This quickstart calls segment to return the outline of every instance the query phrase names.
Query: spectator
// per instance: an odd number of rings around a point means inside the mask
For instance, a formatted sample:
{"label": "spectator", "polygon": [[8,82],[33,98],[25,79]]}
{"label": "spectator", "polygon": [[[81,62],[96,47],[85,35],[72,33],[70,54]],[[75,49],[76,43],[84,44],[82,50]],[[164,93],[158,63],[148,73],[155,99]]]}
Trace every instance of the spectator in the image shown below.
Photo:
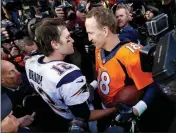
{"label": "spectator", "polygon": [[16,117],[20,117],[26,115],[27,111],[23,108],[23,99],[28,95],[33,93],[35,91],[33,91],[28,83],[27,79],[25,79],[25,76],[22,77],[21,73],[17,71],[17,70],[14,65],[10,62],[5,60],[2,60],[2,65],[1,70],[2,76],[1,81],[1,85],[2,91],[6,93],[11,100],[13,104],[13,110],[14,114]]}
{"label": "spectator", "polygon": [[20,49],[24,54],[24,55],[28,55],[29,56],[33,54],[34,53],[38,53],[38,48],[34,41],[29,37],[24,37],[23,39],[19,40],[18,45]]}
{"label": "spectator", "polygon": [[84,22],[85,21],[86,9],[86,5],[84,4],[78,4],[76,14],[79,19]]}
{"label": "spectator", "polygon": [[129,23],[132,19],[132,14],[130,12],[128,7],[124,5],[118,5],[115,12],[116,19],[117,23],[117,26],[119,29],[120,30],[119,37],[121,41],[127,40],[127,39],[132,42],[138,43],[139,35],[137,31],[132,27],[129,24]]}

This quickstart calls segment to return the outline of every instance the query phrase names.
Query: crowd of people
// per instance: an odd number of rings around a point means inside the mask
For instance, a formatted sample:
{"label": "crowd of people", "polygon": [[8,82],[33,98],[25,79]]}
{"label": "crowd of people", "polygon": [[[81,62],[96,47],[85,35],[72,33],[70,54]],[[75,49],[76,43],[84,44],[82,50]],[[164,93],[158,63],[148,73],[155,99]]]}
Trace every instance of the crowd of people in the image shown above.
{"label": "crowd of people", "polygon": [[[2,132],[16,132],[20,133],[25,132],[87,132],[95,133],[102,132],[118,133],[131,132],[147,132],[167,132],[171,131],[173,119],[175,118],[174,105],[163,92],[161,85],[153,80],[151,72],[143,72],[141,66],[140,51],[143,46],[147,45],[145,22],[149,21],[162,11],[168,13],[169,9],[165,10],[168,5],[172,5],[174,1],[170,1],[164,0],[160,2],[161,10],[152,6],[146,6],[145,11],[141,17],[134,16],[134,10],[132,4],[128,3],[124,0],[119,0],[115,1],[111,0],[93,1],[84,0],[76,1],[59,1],[59,4],[53,8],[43,11],[42,5],[39,1],[34,5],[29,5],[22,1],[23,9],[12,9],[10,5],[18,1],[13,0],[9,1],[3,0],[1,9],[2,13],[1,30],[1,103],[1,122]],[[169,30],[173,27],[172,19],[169,11]],[[137,102],[131,104],[133,99],[129,102],[127,99],[133,96],[137,98]],[[49,0],[50,5],[56,5],[57,1]],[[135,93],[129,95],[131,88],[135,88]],[[135,128],[128,125],[133,123],[136,120]],[[129,93],[121,92],[123,89],[129,90]],[[117,115],[120,118],[114,123]],[[140,29],[145,29],[144,35]],[[140,18],[141,22],[135,23]]]}

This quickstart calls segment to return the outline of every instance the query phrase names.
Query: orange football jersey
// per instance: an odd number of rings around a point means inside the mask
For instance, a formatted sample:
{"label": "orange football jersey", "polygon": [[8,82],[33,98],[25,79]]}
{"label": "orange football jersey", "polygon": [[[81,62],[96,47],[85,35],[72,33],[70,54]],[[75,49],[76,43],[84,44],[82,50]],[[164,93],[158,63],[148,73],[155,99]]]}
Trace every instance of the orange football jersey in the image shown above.
{"label": "orange football jersey", "polygon": [[111,104],[113,98],[118,92],[121,88],[127,85],[126,81],[127,77],[133,81],[132,83],[136,86],[138,90],[142,89],[153,82],[152,74],[147,72],[143,72],[141,68],[139,52],[142,47],[141,45],[136,44],[129,42],[131,43],[121,44],[117,44],[120,46],[117,46],[113,49],[109,55],[105,57],[105,53],[103,49],[96,49],[96,69],[98,76],[97,78],[98,82],[98,92],[101,98],[102,102],[105,106],[109,104]]}

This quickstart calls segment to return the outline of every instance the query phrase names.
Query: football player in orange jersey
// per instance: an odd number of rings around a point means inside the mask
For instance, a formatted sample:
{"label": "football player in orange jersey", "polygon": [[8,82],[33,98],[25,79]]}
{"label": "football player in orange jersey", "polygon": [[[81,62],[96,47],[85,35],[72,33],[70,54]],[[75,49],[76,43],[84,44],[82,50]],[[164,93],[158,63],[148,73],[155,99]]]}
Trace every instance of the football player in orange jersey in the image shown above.
{"label": "football player in orange jersey", "polygon": [[[96,47],[96,63],[97,79],[99,84],[98,91],[99,96],[100,94],[101,101],[105,109],[115,104],[112,104],[114,98],[118,93],[121,89],[127,86],[134,85],[138,90],[142,90],[145,92],[140,101],[136,104],[130,107],[120,103],[122,110],[124,106],[126,111],[120,111],[123,120],[127,120],[127,116],[131,117],[133,115],[137,116],[141,116],[146,109],[151,107],[156,99],[161,97],[162,93],[159,88],[157,84],[153,82],[152,73],[144,72],[141,70],[140,59],[139,53],[142,46],[128,41],[120,42],[119,38],[116,33],[116,19],[112,12],[108,9],[101,7],[94,8],[87,14],[85,23],[87,32],[89,37],[89,41],[91,41]],[[158,129],[161,123],[164,124],[164,122],[158,122],[158,120],[154,121],[154,117],[150,116],[152,119],[152,123],[148,117],[149,122],[145,126],[149,127],[149,125],[156,125],[150,129],[146,130],[144,131],[154,131],[154,127],[158,131],[166,131],[167,129],[162,128]],[[165,108],[165,105],[161,105]],[[157,112],[158,115],[161,112]],[[158,117],[159,118],[162,116]],[[158,128],[157,126],[158,123]]]}

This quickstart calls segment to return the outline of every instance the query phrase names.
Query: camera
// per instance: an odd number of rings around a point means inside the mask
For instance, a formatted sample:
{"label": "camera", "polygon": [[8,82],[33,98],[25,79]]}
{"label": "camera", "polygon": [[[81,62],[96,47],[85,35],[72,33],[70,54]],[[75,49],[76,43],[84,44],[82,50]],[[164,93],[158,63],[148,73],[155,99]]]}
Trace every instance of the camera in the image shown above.
{"label": "camera", "polygon": [[[17,26],[10,21],[6,19],[3,19],[1,22],[1,27],[6,29],[8,33],[10,38],[13,40],[17,39],[21,39],[24,35],[24,32],[21,30],[15,27]],[[4,41],[6,41],[5,39]]]}
{"label": "camera", "polygon": [[62,8],[64,12],[65,18],[67,20],[75,20],[76,18],[76,14],[73,10],[73,6],[66,1],[65,1],[60,5],[56,7],[61,8]]}
{"label": "camera", "polygon": [[100,0],[90,0],[87,2],[90,2],[90,6],[88,8],[89,11],[94,7],[104,6],[100,3]]}
{"label": "camera", "polygon": [[69,133],[84,133],[84,129],[86,125],[84,121],[84,119],[80,118],[75,118],[70,122]]}
{"label": "camera", "polygon": [[176,45],[176,28],[169,31],[168,30],[169,27],[168,22],[168,16],[163,13],[155,17],[150,21],[145,23],[147,27],[150,37],[150,43],[142,48],[140,51],[141,67],[144,72],[152,72],[153,77],[154,81],[164,84],[165,93],[170,92],[169,95],[170,95],[174,96],[174,100],[176,100],[176,52],[175,53]]}

